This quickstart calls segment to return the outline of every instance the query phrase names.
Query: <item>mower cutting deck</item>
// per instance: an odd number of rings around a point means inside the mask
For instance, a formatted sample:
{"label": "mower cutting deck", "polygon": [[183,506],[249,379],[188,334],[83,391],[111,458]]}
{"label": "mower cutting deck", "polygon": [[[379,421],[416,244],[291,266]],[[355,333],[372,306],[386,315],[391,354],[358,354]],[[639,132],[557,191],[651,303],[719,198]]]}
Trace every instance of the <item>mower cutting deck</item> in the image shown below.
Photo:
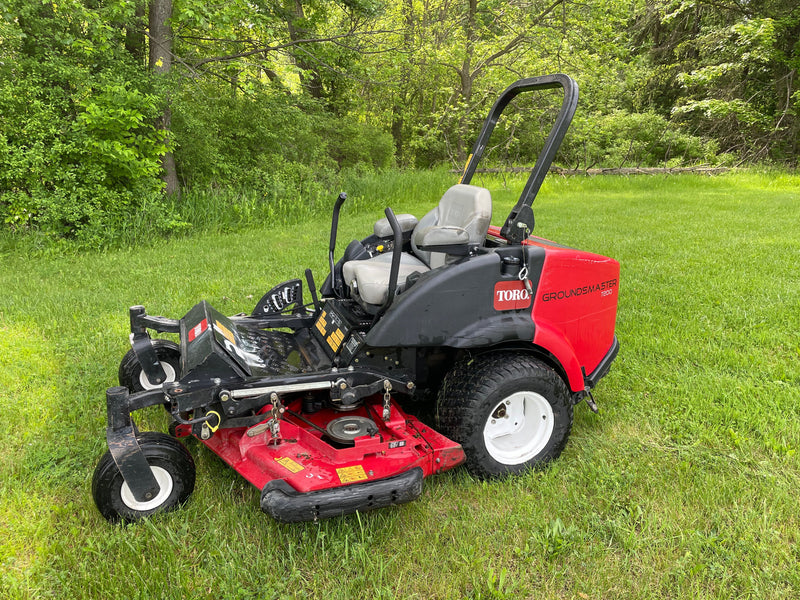
{"label": "mower cutting deck", "polygon": [[[423,478],[463,464],[478,477],[499,477],[542,466],[560,455],[570,434],[574,406],[584,400],[597,411],[591,390],[608,371],[619,347],[614,332],[617,307],[619,264],[613,259],[569,248],[529,235],[533,228],[532,202],[574,115],[578,86],[563,74],[520,80],[505,90],[489,113],[460,183],[447,190],[436,208],[420,219],[387,209],[368,237],[351,242],[338,262],[334,256],[339,211],[347,196],[340,195],[334,206],[329,251],[330,273],[318,292],[310,269],[304,274],[312,302],[306,303],[300,278],[282,283],[265,294],[250,315],[224,316],[203,300],[178,319],[150,316],[141,305],[130,308],[131,349],[119,365],[119,386],[107,389],[107,451],[96,467],[91,492],[100,511],[109,521],[132,521],[178,506],[190,497],[195,481],[194,459],[178,439],[194,436],[261,491],[261,509],[283,522],[312,520],[404,503],[421,496]],[[523,193],[501,227],[491,227],[492,204],[489,191],[469,183],[500,113],[522,91],[563,88],[562,107]],[[172,416],[171,434],[139,432],[131,416],[136,410],[162,404]],[[411,413],[436,399],[436,429]],[[151,337],[150,331],[179,334],[180,344]]]}

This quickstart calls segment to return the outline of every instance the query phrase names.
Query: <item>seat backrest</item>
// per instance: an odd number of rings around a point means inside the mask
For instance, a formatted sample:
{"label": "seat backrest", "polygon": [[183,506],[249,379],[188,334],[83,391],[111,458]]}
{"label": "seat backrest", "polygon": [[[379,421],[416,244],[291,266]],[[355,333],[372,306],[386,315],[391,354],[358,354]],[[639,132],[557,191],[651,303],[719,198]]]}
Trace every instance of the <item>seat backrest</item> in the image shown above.
{"label": "seat backrest", "polygon": [[459,227],[465,230],[469,236],[469,242],[480,244],[484,242],[491,221],[492,211],[491,196],[489,190],[476,186],[464,184],[456,184],[447,190],[441,199],[438,206],[424,216],[415,227],[411,240],[413,250],[415,255],[432,268],[444,265],[448,256],[444,253],[438,252],[428,252],[420,250],[417,243],[423,232],[431,227],[440,226],[452,226]]}

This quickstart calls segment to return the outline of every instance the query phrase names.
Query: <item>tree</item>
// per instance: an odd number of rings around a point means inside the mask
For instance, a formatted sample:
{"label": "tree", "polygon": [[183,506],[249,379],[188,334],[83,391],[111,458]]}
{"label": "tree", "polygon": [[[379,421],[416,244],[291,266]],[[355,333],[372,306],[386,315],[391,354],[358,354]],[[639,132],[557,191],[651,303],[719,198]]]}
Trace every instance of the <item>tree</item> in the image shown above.
{"label": "tree", "polygon": [[642,11],[633,31],[645,57],[653,63],[653,74],[644,88],[650,93],[644,102],[654,104],[663,114],[669,114],[700,132],[719,141],[721,149],[754,160],[771,157],[780,159],[797,156],[799,127],[797,73],[800,66],[800,8],[794,0],[761,0],[750,2],[700,0],[691,2],[651,0]]}
{"label": "tree", "polygon": [[86,244],[108,239],[114,223],[127,218],[158,190],[159,156],[164,150],[163,136],[153,128],[157,103],[142,65],[137,64],[125,49],[125,24],[129,16],[127,3],[111,0],[91,7],[80,0],[65,3],[9,1],[0,8],[0,192],[0,219],[17,230],[38,229],[48,234],[78,239]]}
{"label": "tree", "polygon": [[[171,19],[172,15],[172,0],[151,0],[149,7],[149,67],[156,75],[164,77],[170,72],[173,64]],[[166,191],[167,195],[178,194],[180,190],[173,152],[168,148],[162,157],[161,161],[163,172],[163,179],[166,185]],[[158,124],[159,129],[163,131],[167,139],[171,128],[172,113],[169,93],[164,99],[164,108]]]}

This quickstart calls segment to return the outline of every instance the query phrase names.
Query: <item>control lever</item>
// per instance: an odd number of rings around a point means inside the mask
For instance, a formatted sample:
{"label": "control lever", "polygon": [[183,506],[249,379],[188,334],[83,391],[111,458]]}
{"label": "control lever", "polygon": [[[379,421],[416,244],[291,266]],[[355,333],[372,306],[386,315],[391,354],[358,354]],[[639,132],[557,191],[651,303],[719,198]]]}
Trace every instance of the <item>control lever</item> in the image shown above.
{"label": "control lever", "polygon": [[393,232],[393,248],[388,291],[386,300],[377,312],[373,321],[373,325],[382,316],[391,305],[395,296],[401,258],[402,248],[402,231],[400,226],[392,209],[388,206],[385,210],[385,214]]}
{"label": "control lever", "polygon": [[340,209],[347,197],[347,193],[341,192],[335,203],[333,211],[329,249],[329,259],[331,286],[333,292],[337,297],[341,297],[339,286],[336,280],[334,254],[336,242]]}
{"label": "control lever", "polygon": [[315,314],[318,314],[320,310],[320,305],[314,280],[313,275],[311,269],[305,269],[305,275],[308,286],[312,299],[315,311]]}

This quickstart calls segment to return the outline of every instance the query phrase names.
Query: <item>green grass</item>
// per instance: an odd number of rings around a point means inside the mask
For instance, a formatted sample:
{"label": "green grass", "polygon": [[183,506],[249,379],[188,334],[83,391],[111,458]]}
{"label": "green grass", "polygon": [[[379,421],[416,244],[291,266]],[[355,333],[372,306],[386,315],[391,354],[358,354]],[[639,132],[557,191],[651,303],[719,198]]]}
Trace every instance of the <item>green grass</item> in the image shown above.
{"label": "green grass", "polygon": [[[615,257],[622,263],[618,333],[623,348],[609,375],[596,389],[599,416],[580,406],[567,450],[551,469],[500,482],[478,482],[461,469],[428,479],[421,499],[409,505],[312,524],[279,525],[260,512],[257,492],[200,444],[189,444],[199,470],[196,491],[185,508],[134,526],[109,526],[94,508],[89,489],[93,467],[104,450],[104,389],[115,383],[117,364],[127,348],[127,306],[142,303],[150,313],[178,317],[203,297],[228,314],[249,310],[265,289],[312,266],[320,280],[325,272],[329,217],[315,213],[290,225],[251,227],[239,233],[208,232],[123,250],[43,258],[8,249],[0,266],[0,598],[694,598],[796,598],[800,593],[800,517],[798,507],[800,430],[800,175],[744,173],[717,177],[549,178],[535,206],[538,235]],[[388,203],[398,212],[425,213],[449,183],[443,174],[391,174],[362,183],[343,212],[339,247],[366,232]],[[523,181],[493,177],[482,181],[493,190],[498,224],[514,201]],[[143,414],[142,427],[165,428],[166,416],[154,409]]]}

